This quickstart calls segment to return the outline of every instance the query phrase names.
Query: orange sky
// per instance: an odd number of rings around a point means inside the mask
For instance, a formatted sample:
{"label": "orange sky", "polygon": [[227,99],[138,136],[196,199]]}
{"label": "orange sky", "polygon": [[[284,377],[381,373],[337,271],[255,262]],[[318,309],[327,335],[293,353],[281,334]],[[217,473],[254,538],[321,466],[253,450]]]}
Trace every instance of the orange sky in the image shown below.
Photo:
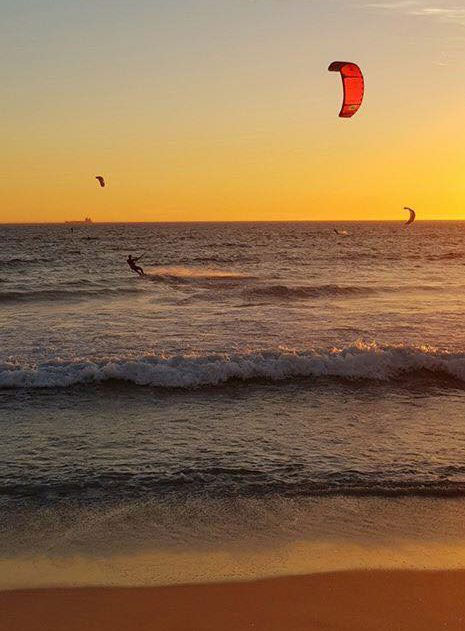
{"label": "orange sky", "polygon": [[[61,221],[91,216],[96,221],[301,220],[399,219],[404,205],[416,207],[419,219],[465,219],[465,81],[465,10],[448,1],[400,0],[375,3],[351,0],[219,0],[125,1],[84,3],[43,1],[38,8],[34,0],[3,0],[5,18],[0,27],[0,52],[9,64],[3,68],[0,174],[0,222]],[[359,62],[366,77],[366,96],[362,109],[351,119],[338,119],[341,96],[340,78],[326,68],[335,58]],[[93,176],[103,173],[109,185],[101,190]]]}

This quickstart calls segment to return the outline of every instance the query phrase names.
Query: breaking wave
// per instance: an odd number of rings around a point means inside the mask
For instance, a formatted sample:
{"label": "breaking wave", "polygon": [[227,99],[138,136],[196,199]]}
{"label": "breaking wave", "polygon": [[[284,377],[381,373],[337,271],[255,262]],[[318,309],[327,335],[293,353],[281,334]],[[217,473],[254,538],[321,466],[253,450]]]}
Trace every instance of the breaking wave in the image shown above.
{"label": "breaking wave", "polygon": [[186,389],[221,385],[231,381],[266,380],[276,382],[298,378],[337,378],[347,380],[366,380],[384,382],[427,373],[443,383],[445,379],[465,382],[465,352],[453,353],[432,348],[401,345],[379,345],[375,343],[358,342],[347,347],[328,350],[318,350],[296,351],[283,348],[268,351],[227,354],[165,356],[152,354],[135,357],[130,356],[115,358],[82,358],[69,361],[56,360],[27,366],[13,360],[0,365],[0,388],[41,388],[64,387],[80,384],[100,383],[114,380],[128,382],[138,385],[162,388],[182,388]]}

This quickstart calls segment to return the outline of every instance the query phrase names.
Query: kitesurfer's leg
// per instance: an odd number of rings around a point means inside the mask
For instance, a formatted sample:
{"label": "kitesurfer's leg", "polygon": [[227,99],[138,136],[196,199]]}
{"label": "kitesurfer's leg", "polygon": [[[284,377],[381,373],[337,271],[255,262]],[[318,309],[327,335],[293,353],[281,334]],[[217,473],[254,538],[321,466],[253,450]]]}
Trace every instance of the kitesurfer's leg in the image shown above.
{"label": "kitesurfer's leg", "polygon": [[144,275],[144,272],[142,268],[138,266],[135,266],[135,270],[140,276]]}

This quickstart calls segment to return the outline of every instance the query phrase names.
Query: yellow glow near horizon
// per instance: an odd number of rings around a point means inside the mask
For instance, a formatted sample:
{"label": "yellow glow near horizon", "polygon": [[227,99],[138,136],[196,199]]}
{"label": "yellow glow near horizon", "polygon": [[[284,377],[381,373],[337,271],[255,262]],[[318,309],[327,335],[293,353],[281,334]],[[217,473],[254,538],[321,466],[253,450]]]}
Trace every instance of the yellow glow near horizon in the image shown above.
{"label": "yellow glow near horizon", "polygon": [[[67,0],[59,7],[39,10],[28,0],[21,0],[8,8],[0,52],[11,61],[4,86],[6,93],[1,165],[0,222],[57,222],[89,216],[95,221],[398,220],[404,204],[417,208],[419,219],[465,219],[465,135],[462,122],[465,105],[465,91],[458,65],[463,64],[463,28],[456,13],[411,14],[393,1],[377,9],[342,0],[337,11],[325,2],[257,3],[212,1],[167,3],[142,1],[136,8],[121,0],[108,15],[103,1],[79,11]],[[325,68],[335,58],[354,59],[364,69],[367,93],[361,110],[350,120],[337,119],[342,90],[339,78]],[[103,173],[109,185],[101,190],[93,176]]]}

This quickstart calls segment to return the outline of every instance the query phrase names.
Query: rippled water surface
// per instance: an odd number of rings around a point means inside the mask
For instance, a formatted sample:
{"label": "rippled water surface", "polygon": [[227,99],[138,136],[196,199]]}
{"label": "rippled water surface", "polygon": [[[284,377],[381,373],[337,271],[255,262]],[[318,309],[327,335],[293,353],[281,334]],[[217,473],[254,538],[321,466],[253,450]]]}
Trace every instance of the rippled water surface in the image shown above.
{"label": "rippled water surface", "polygon": [[[295,536],[317,522],[301,517],[311,501],[327,497],[392,502],[421,497],[448,503],[465,495],[465,335],[463,325],[465,253],[465,223],[416,223],[408,228],[394,223],[105,224],[85,226],[0,226],[0,424],[0,502],[3,507],[3,550],[12,550],[27,544],[39,550],[50,533],[78,517],[88,524],[89,515],[111,514],[112,523],[129,519],[134,527],[116,531],[120,542],[136,538],[165,543],[177,523],[176,540],[188,541],[212,522],[225,535],[224,523],[245,523],[241,537],[255,529]],[[143,255],[144,277],[135,276],[124,262],[128,254]],[[334,228],[347,230],[347,236],[336,235]]]}

